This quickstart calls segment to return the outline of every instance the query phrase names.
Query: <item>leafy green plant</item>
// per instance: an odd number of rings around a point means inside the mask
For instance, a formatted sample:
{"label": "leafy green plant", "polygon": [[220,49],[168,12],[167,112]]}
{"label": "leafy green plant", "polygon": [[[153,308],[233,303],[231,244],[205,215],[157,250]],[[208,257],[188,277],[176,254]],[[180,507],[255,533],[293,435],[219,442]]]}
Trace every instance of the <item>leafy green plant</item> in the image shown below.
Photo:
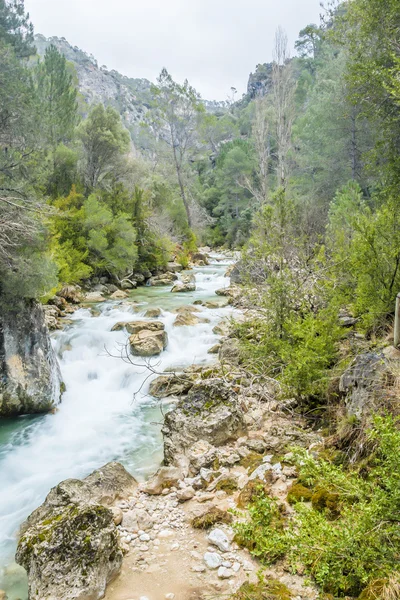
{"label": "leafy green plant", "polygon": [[378,580],[384,581],[398,579],[398,564],[400,553],[400,437],[399,422],[391,417],[376,417],[372,428],[368,435],[375,448],[369,462],[367,474],[363,476],[354,468],[349,470],[325,460],[319,460],[303,449],[296,452],[296,459],[300,469],[300,478],[311,488],[328,490],[326,497],[335,498],[335,508],[340,502],[340,510],[333,519],[331,509],[318,503],[296,503],[294,519],[283,525],[276,504],[273,500],[261,493],[251,506],[249,521],[236,525],[239,540],[244,542],[254,554],[268,564],[285,554],[294,571],[300,563],[323,590],[338,597],[357,596],[365,588]]}

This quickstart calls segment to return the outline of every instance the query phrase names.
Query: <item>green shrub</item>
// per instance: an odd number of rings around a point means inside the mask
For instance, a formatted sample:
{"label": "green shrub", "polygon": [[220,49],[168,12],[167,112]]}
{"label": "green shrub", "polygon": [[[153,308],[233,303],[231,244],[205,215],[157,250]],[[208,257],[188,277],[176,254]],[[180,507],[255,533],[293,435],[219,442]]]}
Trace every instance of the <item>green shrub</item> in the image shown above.
{"label": "green shrub", "polygon": [[[268,564],[285,554],[293,570],[301,563],[323,591],[338,597],[357,596],[373,581],[397,578],[400,550],[400,439],[399,422],[390,417],[377,417],[368,436],[375,449],[367,475],[363,478],[355,468],[346,471],[343,466],[315,458],[303,449],[296,452],[301,481],[318,491],[314,493],[312,506],[300,502],[295,505],[295,515],[289,523],[283,522],[276,504],[261,491],[251,506],[249,520],[236,526],[239,540],[247,546],[253,554]],[[337,517],[333,520],[332,513]]]}

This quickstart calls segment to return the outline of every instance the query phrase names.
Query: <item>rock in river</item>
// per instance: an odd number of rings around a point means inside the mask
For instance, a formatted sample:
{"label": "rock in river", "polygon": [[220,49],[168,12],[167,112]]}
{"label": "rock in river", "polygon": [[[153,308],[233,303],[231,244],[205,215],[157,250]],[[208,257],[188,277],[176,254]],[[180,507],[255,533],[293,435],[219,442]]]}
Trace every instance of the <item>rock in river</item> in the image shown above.
{"label": "rock in river", "polygon": [[149,357],[158,355],[165,349],[168,343],[168,336],[165,330],[164,324],[158,321],[151,321],[149,322],[143,321],[125,324],[126,329],[132,334],[129,339],[130,348],[131,354],[138,356]]}

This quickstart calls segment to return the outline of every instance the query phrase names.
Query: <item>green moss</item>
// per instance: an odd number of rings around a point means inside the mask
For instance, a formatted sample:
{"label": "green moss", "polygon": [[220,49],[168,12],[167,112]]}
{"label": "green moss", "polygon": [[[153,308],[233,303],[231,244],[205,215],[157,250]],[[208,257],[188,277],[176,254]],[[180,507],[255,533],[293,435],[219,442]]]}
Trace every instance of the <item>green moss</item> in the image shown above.
{"label": "green moss", "polygon": [[307,502],[311,501],[313,494],[312,490],[308,489],[302,483],[295,482],[289,489],[287,496],[287,500],[291,505],[295,504],[299,502]]}
{"label": "green moss", "polygon": [[270,489],[269,485],[258,479],[248,481],[248,482],[245,486],[240,493],[238,498],[237,503],[238,508],[244,509],[248,505],[252,503],[263,493],[268,496],[270,493]]}
{"label": "green moss", "polygon": [[251,452],[240,460],[239,465],[244,467],[248,469],[249,474],[251,474],[262,462],[263,455],[253,451],[251,451]]}
{"label": "green moss", "polygon": [[257,584],[253,584],[248,582],[244,583],[236,593],[230,598],[233,600],[291,600],[292,595],[289,589],[282,583],[274,579],[266,581],[261,581]]}
{"label": "green moss", "polygon": [[227,494],[231,494],[237,490],[238,488],[237,480],[233,478],[225,478],[227,479],[223,479],[216,483],[215,488],[215,490],[219,491],[220,490],[225,491]]}
{"label": "green moss", "polygon": [[319,511],[329,510],[331,514],[337,516],[340,512],[340,498],[339,494],[330,492],[327,490],[322,488],[318,488],[313,494],[311,500],[313,508]]}
{"label": "green moss", "polygon": [[214,506],[206,512],[201,515],[194,518],[191,523],[195,529],[209,529],[217,523],[224,523],[228,524],[232,522],[233,519],[231,514]]}

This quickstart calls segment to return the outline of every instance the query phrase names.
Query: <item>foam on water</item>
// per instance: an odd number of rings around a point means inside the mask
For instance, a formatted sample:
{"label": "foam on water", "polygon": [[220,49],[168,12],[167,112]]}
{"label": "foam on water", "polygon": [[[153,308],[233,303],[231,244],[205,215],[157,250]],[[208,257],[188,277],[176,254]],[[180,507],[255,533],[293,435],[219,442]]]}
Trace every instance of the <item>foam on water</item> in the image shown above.
{"label": "foam on water", "polygon": [[[96,306],[101,315],[94,317],[89,309],[80,309],[72,316],[73,324],[53,335],[53,345],[59,357],[63,378],[67,388],[59,409],[55,414],[33,418],[25,417],[0,424],[0,566],[10,565],[15,548],[15,538],[19,525],[43,501],[52,486],[67,478],[81,478],[110,460],[120,460],[138,480],[143,479],[156,470],[162,460],[161,413],[159,403],[147,394],[150,382],[156,375],[149,371],[147,362],[143,358],[132,357],[133,365],[119,357],[128,339],[125,331],[111,332],[113,325],[120,321],[142,320],[147,309],[154,305],[163,309],[160,319],[165,325],[169,338],[168,348],[158,357],[150,360],[151,368],[160,373],[168,368],[204,364],[214,359],[206,352],[219,339],[212,332],[213,327],[223,317],[233,313],[230,307],[211,310],[201,308],[199,316],[209,319],[210,323],[174,328],[173,323],[177,316],[170,311],[175,307],[201,299],[212,298],[216,289],[226,286],[230,281],[223,276],[228,262],[195,269],[197,287],[196,292],[189,294],[171,294],[168,288],[142,288],[132,294],[131,300],[138,300],[141,304],[134,308],[126,302],[107,302]],[[26,583],[17,569],[12,565],[6,567],[4,579],[0,587],[6,587],[10,600],[19,597],[26,598]]]}

